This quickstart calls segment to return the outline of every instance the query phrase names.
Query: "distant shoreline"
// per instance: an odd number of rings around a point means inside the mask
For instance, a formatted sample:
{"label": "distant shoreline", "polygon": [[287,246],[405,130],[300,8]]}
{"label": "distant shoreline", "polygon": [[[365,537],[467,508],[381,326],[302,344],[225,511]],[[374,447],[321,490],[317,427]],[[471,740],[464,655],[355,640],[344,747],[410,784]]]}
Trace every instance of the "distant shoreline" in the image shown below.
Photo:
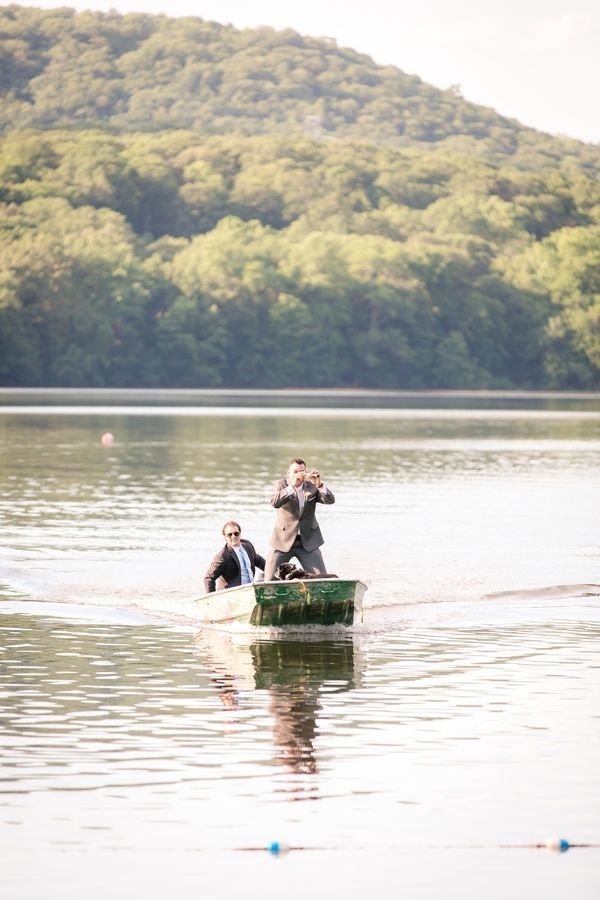
{"label": "distant shoreline", "polygon": [[372,401],[404,401],[411,402],[427,400],[440,402],[449,401],[466,401],[499,403],[503,401],[515,402],[558,401],[600,401],[600,392],[593,391],[469,390],[395,390],[340,388],[247,389],[227,388],[185,389],[175,388],[70,388],[26,387],[0,387],[0,405],[10,408],[13,404],[32,405],[40,403],[48,406],[70,404],[121,404],[125,402],[143,405],[161,403],[186,405],[196,403],[213,403],[221,399],[228,405],[235,405],[235,400],[241,401],[243,405],[253,399],[267,401],[293,401],[305,399],[328,402],[333,400]]}

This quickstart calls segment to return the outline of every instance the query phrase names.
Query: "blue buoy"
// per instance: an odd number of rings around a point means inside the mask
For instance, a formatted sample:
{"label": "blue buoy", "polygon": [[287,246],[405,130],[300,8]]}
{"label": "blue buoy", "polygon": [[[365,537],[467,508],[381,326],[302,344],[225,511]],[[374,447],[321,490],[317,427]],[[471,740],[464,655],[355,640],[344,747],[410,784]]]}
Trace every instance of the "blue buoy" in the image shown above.
{"label": "blue buoy", "polygon": [[545,845],[547,849],[556,852],[566,852],[570,846],[569,842],[565,838],[561,838],[554,836],[547,839]]}
{"label": "blue buoy", "polygon": [[289,851],[290,847],[286,843],[277,841],[273,841],[267,848],[270,853],[274,855],[278,855],[285,852]]}

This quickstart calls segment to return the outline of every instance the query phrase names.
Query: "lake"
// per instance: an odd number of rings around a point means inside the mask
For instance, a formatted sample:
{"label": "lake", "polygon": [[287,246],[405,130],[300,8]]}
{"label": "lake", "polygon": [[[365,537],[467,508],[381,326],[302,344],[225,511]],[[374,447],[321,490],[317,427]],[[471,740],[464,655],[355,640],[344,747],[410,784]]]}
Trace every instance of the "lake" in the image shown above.
{"label": "lake", "polygon": [[[335,889],[351,899],[404,893],[411,898],[526,897],[596,899],[600,870],[600,396],[373,392],[13,391],[0,389],[0,615],[3,892],[7,898],[193,897],[328,897]],[[362,625],[284,637],[266,629],[200,628],[195,603],[224,522],[233,517],[264,556],[274,519],[269,492],[295,454],[318,468],[337,502],[318,511],[328,571],[369,582]],[[565,853],[551,853],[542,845],[555,834],[575,844]],[[112,447],[100,443],[105,432],[115,435]],[[270,853],[273,841],[292,849]]]}

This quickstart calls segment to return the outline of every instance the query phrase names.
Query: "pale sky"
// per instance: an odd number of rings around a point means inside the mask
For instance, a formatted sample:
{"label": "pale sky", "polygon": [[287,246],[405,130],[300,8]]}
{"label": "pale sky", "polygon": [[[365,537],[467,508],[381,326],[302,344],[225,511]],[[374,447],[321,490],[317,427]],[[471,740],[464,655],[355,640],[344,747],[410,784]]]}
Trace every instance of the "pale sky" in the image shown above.
{"label": "pale sky", "polygon": [[487,0],[372,0],[356,5],[350,0],[165,0],[39,0],[21,5],[49,8],[64,6],[85,9],[164,13],[171,16],[192,15],[241,28],[268,25],[280,30],[287,27],[306,35],[334,37],[339,44],[369,55],[379,64],[391,64],[441,89],[458,84],[466,100],[489,106],[536,129],[600,144],[600,3],[596,0]]}

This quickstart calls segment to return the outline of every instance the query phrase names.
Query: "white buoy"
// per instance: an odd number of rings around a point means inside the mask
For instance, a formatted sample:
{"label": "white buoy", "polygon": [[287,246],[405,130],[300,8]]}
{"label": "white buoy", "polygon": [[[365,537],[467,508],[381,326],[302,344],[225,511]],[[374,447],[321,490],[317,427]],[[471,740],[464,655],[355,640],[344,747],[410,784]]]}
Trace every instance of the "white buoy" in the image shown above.
{"label": "white buoy", "polygon": [[114,442],[114,437],[112,433],[107,432],[102,435],[101,439],[101,443],[103,447],[107,448],[112,446]]}

